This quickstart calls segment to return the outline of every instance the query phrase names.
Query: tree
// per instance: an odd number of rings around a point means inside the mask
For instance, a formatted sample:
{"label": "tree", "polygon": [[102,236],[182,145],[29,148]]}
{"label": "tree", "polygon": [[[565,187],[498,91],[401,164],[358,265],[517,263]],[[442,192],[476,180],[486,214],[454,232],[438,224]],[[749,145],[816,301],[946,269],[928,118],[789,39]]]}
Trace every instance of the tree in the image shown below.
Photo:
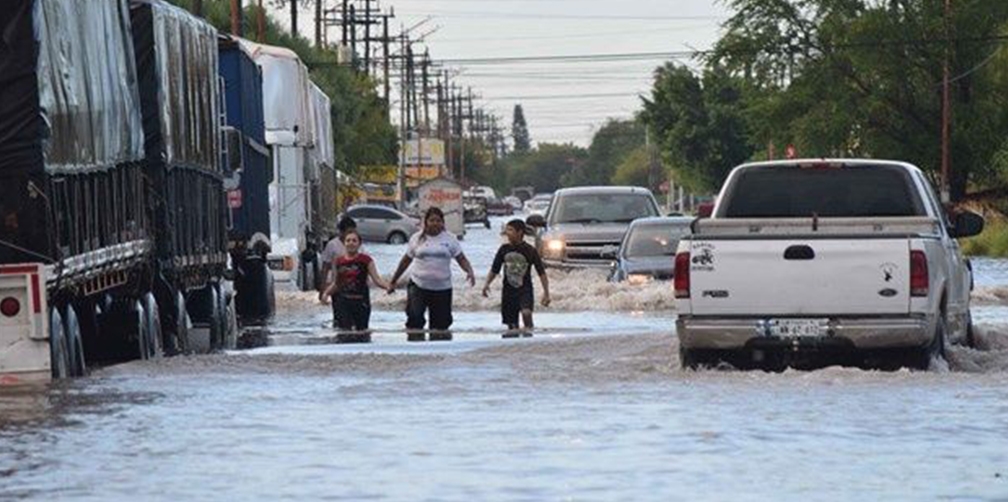
{"label": "tree", "polygon": [[540,143],[536,149],[520,156],[514,155],[508,158],[509,169],[510,173],[509,180],[512,186],[519,186],[530,185],[534,186],[537,192],[548,192],[556,190],[562,186],[561,179],[566,174],[582,165],[587,160],[587,153],[585,149],[569,144]]}
{"label": "tree", "polygon": [[995,158],[1008,132],[1008,90],[1002,77],[1006,62],[995,39],[1008,25],[1008,2],[954,2],[951,17],[946,21],[943,2],[851,0],[731,0],[728,5],[735,13],[725,25],[726,32],[705,61],[743,79],[760,98],[748,102],[747,122],[756,144],[793,142],[807,156],[864,156],[894,158],[914,162],[937,179],[941,155],[941,92],[942,70],[947,50],[952,78],[951,199],[962,199],[969,183],[999,183]]}
{"label": "tree", "polygon": [[740,79],[729,75],[720,68],[708,69],[701,79],[684,66],[668,63],[656,70],[651,98],[645,98],[642,119],[655,133],[666,165],[675,168],[680,175],[682,183],[697,192],[712,192],[718,188],[732,167],[748,159],[753,151],[742,108],[744,86]]}
{"label": "tree", "polygon": [[616,168],[611,180],[613,185],[647,186],[649,179],[649,158],[646,146],[641,145],[636,148],[627,154]]}
{"label": "tree", "polygon": [[514,145],[513,152],[520,155],[527,153],[531,150],[531,144],[529,132],[521,104],[516,104],[513,113],[512,136]]}
{"label": "tree", "polygon": [[[570,172],[562,179],[564,186],[604,185],[610,182],[617,167],[628,154],[645,143],[645,133],[644,124],[637,120],[620,120],[610,119],[595,133],[588,151],[588,158],[585,164],[578,169]],[[646,180],[641,186],[646,185]]]}

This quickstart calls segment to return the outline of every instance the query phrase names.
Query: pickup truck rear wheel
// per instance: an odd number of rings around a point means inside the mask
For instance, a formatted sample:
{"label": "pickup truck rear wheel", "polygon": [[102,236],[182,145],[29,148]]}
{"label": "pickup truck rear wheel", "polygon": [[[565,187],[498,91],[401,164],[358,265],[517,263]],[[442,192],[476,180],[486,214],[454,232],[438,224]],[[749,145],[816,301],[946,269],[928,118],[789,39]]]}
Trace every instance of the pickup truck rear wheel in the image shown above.
{"label": "pickup truck rear wheel", "polygon": [[931,343],[924,347],[910,350],[906,366],[912,369],[920,370],[924,371],[929,370],[932,359],[945,359],[946,320],[944,314],[940,314],[936,324],[935,333]]}
{"label": "pickup truck rear wheel", "polygon": [[680,356],[681,368],[695,370],[714,367],[721,361],[719,351],[706,349],[690,349],[680,346],[679,351]]}

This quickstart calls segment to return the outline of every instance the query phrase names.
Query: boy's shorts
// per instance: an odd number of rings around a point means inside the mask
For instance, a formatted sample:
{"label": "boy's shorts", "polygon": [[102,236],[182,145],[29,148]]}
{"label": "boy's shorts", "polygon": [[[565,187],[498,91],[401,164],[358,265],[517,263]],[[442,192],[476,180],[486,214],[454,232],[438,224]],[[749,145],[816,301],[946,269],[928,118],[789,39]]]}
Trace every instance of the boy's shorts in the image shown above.
{"label": "boy's shorts", "polygon": [[515,290],[509,288],[503,291],[501,305],[502,323],[509,326],[516,325],[519,323],[519,315],[522,310],[533,310],[534,304],[534,295],[531,287],[528,287]]}

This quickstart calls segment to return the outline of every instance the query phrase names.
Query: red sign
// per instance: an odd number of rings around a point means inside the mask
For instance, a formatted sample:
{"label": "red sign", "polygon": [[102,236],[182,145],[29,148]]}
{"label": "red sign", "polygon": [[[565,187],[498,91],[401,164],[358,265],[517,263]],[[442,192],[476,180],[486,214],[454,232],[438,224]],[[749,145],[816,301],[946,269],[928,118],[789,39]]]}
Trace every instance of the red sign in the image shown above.
{"label": "red sign", "polygon": [[785,153],[785,157],[788,159],[793,159],[797,157],[797,152],[795,147],[793,144],[789,144],[786,148]]}
{"label": "red sign", "polygon": [[227,192],[227,197],[228,205],[230,209],[238,209],[242,207],[242,193],[240,189],[232,190]]}

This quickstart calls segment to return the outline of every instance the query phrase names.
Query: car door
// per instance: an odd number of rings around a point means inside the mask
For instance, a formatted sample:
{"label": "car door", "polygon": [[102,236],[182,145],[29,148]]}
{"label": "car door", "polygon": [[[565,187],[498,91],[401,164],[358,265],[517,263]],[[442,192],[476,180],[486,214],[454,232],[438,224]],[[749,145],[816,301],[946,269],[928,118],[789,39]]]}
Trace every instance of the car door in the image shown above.
{"label": "car door", "polygon": [[382,208],[375,208],[376,216],[376,229],[380,234],[377,238],[378,240],[385,241],[394,228],[398,225],[401,218],[399,215],[390,210]]}

